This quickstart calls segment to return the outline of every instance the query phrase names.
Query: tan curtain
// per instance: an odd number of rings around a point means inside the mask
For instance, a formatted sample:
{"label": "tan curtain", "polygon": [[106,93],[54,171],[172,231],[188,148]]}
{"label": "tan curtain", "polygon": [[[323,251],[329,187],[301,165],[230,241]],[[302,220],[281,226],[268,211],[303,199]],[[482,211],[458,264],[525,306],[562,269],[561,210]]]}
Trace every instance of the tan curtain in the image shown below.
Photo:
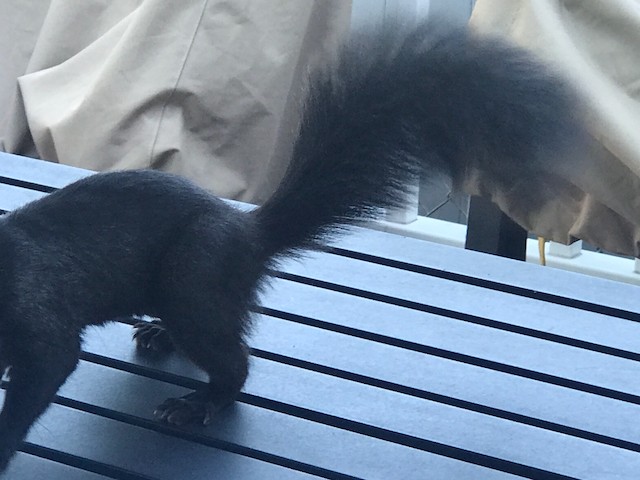
{"label": "tan curtain", "polygon": [[[507,36],[517,43],[535,52],[550,63],[576,86],[585,105],[585,119],[595,143],[581,163],[583,168],[571,171],[550,171],[546,177],[531,182],[520,191],[507,192],[495,190],[489,193],[503,210],[532,232],[564,243],[578,238],[610,251],[640,256],[640,0],[477,0],[471,21],[472,27],[482,32]],[[470,191],[482,191],[483,180],[479,178]]]}
{"label": "tan curtain", "polygon": [[186,175],[221,196],[259,203],[274,188],[285,166],[297,122],[300,89],[310,63],[332,50],[349,28],[351,2],[343,0],[179,0],[1,0],[0,5],[0,50],[3,54],[0,76],[0,149],[90,169],[103,170],[151,167]]}

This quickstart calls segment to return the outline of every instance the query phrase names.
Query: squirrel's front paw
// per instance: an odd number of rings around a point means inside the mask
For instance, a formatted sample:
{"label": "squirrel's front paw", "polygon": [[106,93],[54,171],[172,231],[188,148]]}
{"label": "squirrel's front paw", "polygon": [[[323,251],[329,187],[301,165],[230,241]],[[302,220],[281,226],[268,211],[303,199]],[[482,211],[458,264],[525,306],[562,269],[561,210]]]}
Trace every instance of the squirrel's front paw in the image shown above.
{"label": "squirrel's front paw", "polygon": [[203,400],[197,391],[180,398],[172,398],[168,399],[155,409],[154,416],[160,420],[169,424],[179,426],[197,423],[204,425],[209,424],[214,416],[222,407],[211,401]]}

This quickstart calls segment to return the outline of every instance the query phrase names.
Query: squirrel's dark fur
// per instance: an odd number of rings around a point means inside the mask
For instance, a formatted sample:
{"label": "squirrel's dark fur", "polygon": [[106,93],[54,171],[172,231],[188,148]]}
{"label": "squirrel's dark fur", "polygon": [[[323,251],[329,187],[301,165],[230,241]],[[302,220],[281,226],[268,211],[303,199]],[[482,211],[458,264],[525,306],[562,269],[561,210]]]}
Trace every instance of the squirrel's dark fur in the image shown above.
{"label": "squirrel's dark fur", "polygon": [[161,323],[137,325],[137,342],[144,346],[175,345],[211,377],[208,387],[180,399],[169,399],[155,411],[161,420],[176,424],[205,421],[218,409],[232,402],[243,386],[247,373],[246,335],[250,325],[250,309],[269,270],[277,260],[320,245],[346,225],[376,215],[380,208],[402,206],[406,193],[419,174],[446,174],[459,185],[474,168],[487,172],[498,182],[514,186],[551,162],[572,158],[572,150],[583,138],[570,90],[533,57],[498,40],[480,38],[464,29],[434,33],[425,25],[403,33],[396,27],[354,36],[330,66],[312,76],[290,165],[278,189],[264,205],[250,212],[240,211],[182,178],[153,171],[133,171],[97,174],[77,182],[0,218],[0,368],[11,366],[0,423],[0,471],[4,468],[35,420],[44,412],[60,386],[77,365],[83,328],[119,317],[145,314],[161,319]]}

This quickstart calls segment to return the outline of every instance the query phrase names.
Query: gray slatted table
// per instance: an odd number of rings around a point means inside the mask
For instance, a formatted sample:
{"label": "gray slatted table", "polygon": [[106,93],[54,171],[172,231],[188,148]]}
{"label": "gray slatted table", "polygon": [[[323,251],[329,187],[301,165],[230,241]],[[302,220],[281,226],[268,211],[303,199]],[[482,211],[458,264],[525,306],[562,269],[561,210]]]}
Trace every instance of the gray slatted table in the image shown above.
{"label": "gray slatted table", "polygon": [[[153,407],[167,396],[181,395],[205,380],[203,374],[177,355],[162,359],[140,355],[132,346],[130,325],[117,323],[87,332],[81,364],[59,393],[57,400],[33,429],[5,478],[15,479],[287,479],[291,478],[440,479],[498,479],[523,478],[636,479],[640,471],[640,304],[638,288],[514,261],[363,229],[356,229],[326,252],[310,253],[304,260],[284,262],[264,296],[251,341],[253,351],[251,375],[238,403],[218,416],[208,428],[173,429],[152,420]],[[0,153],[0,208],[6,212],[90,172]]]}

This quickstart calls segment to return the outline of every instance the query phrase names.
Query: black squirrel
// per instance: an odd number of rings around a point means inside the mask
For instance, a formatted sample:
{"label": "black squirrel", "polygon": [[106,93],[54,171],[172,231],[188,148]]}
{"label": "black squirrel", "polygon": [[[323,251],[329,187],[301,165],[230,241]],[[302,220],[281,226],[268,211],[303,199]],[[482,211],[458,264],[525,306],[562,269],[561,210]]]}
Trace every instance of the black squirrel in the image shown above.
{"label": "black squirrel", "polygon": [[445,174],[458,186],[476,169],[487,173],[498,182],[515,187],[552,163],[575,160],[585,136],[571,88],[531,55],[500,40],[478,36],[467,29],[442,29],[426,24],[410,29],[394,26],[353,35],[333,62],[311,76],[290,165],[280,185],[266,203],[252,211],[241,211],[178,176],[148,170],[105,173],[89,176],[0,218],[0,372],[11,367],[0,422],[0,472],[4,469],[33,423],[45,410],[78,361],[83,328],[120,317],[146,314],[161,320],[136,325],[135,336],[139,346],[169,349],[172,344],[210,375],[207,388],[163,403],[154,413],[162,421],[177,425],[192,422],[206,423],[216,411],[233,401],[243,386],[248,370],[248,350],[245,340],[251,325],[250,310],[276,261],[320,246],[348,225],[376,216],[380,208],[401,207],[418,174]]}

